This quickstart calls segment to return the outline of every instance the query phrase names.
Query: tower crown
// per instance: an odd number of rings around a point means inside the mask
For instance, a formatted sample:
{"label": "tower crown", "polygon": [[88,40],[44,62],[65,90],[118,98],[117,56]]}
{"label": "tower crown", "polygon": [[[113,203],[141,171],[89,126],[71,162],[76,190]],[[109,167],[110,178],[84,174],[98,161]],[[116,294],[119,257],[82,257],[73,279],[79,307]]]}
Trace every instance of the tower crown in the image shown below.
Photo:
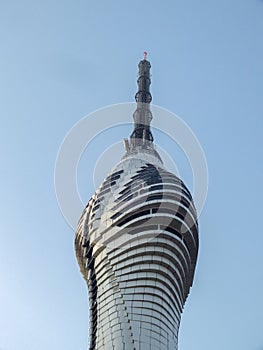
{"label": "tower crown", "polygon": [[80,219],[76,233],[75,246],[76,254],[81,271],[88,285],[90,308],[90,350],[120,349],[135,350],[145,349],[177,350],[179,325],[184,304],[193,281],[198,249],[198,227],[196,210],[190,193],[182,181],[175,175],[166,170],[154,146],[150,126],[152,117],[150,109],[151,95],[149,90],[150,84],[150,64],[145,57],[139,64],[138,91],[136,95],[137,108],[134,113],[134,130],[128,143],[126,139],[126,154],[110,173],[89,201]]}

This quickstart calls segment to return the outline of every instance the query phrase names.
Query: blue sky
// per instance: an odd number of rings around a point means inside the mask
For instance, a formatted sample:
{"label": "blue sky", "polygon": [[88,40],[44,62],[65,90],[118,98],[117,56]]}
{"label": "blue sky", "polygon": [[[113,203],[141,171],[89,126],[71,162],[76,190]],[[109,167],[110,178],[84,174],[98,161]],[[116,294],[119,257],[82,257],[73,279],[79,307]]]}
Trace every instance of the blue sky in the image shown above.
{"label": "blue sky", "polygon": [[[136,90],[137,64],[146,49],[152,65],[152,94],[154,103],[172,111],[184,119],[196,134],[206,154],[209,173],[209,191],[205,209],[200,219],[200,249],[194,284],[183,314],[180,332],[180,350],[263,350],[263,339],[262,204],[263,44],[263,4],[262,0],[144,1],[11,1],[0,3],[1,72],[0,89],[1,198],[0,293],[0,350],[87,349],[88,325],[88,308],[86,287],[80,275],[73,249],[74,233],[64,220],[57,205],[53,182],[54,170],[57,151],[67,131],[81,118],[99,108],[116,103],[133,101]],[[85,201],[93,193],[94,187],[88,175],[95,163],[95,156],[85,163],[84,155],[80,165],[80,191]],[[167,147],[179,169],[186,167],[175,149]],[[106,142],[98,142],[102,150],[112,142],[110,135],[105,135]],[[156,134],[155,141],[165,147],[168,143]],[[182,170],[182,177],[191,188],[187,173]]]}

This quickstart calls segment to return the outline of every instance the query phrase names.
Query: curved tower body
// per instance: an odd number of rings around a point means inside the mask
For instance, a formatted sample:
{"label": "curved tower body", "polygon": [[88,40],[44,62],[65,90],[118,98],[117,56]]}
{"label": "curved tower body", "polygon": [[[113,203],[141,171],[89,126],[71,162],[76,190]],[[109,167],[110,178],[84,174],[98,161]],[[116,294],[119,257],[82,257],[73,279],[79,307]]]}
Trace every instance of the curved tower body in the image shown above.
{"label": "curved tower body", "polygon": [[81,271],[87,283],[89,291],[90,319],[90,350],[177,350],[178,333],[183,306],[192,285],[198,249],[198,233],[197,218],[191,195],[182,181],[176,176],[166,170],[159,155],[154,147],[150,124],[152,117],[150,109],[151,95],[149,90],[150,84],[150,63],[145,59],[139,63],[138,91],[136,95],[137,108],[134,114],[134,130],[129,141],[126,140],[126,152],[119,164],[115,167],[89,201],[79,221],[75,242],[76,254]]}

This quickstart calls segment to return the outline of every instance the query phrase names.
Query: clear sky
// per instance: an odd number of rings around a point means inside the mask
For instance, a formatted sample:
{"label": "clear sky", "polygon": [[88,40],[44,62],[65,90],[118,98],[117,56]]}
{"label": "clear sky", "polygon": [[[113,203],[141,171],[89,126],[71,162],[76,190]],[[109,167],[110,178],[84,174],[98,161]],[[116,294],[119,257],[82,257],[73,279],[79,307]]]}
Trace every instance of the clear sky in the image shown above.
{"label": "clear sky", "polygon": [[[114,1],[64,0],[26,1],[10,0],[0,2],[0,65],[1,166],[0,325],[0,350],[83,350],[87,348],[88,326],[88,307],[86,287],[78,269],[73,248],[74,233],[64,220],[57,205],[53,182],[56,153],[67,131],[84,116],[101,107],[117,103],[134,101],[136,89],[137,64],[146,49],[152,65],[152,94],[154,103],[172,111],[184,119],[196,134],[206,154],[209,173],[209,192],[205,208],[200,219],[200,249],[194,284],[184,310],[180,332],[179,350],[263,350],[263,342],[262,196],[263,68],[263,0],[224,0]],[[80,191],[85,201],[92,195],[95,186],[88,175],[96,160],[83,157],[80,166]],[[167,150],[173,156],[178,168],[184,167],[171,148]],[[187,175],[182,172],[183,181],[191,188]],[[112,142],[109,135],[104,135],[108,145]],[[165,146],[165,142],[160,138],[159,143]],[[127,122],[133,117],[127,114]]]}

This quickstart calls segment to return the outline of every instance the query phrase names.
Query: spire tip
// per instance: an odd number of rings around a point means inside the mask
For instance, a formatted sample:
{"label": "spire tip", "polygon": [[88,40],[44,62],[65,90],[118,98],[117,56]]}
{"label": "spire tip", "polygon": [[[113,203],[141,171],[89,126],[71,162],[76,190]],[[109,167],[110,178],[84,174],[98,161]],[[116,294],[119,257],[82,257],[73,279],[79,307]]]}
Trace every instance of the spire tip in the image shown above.
{"label": "spire tip", "polygon": [[148,59],[147,58],[147,52],[145,50],[143,57],[144,60]]}

